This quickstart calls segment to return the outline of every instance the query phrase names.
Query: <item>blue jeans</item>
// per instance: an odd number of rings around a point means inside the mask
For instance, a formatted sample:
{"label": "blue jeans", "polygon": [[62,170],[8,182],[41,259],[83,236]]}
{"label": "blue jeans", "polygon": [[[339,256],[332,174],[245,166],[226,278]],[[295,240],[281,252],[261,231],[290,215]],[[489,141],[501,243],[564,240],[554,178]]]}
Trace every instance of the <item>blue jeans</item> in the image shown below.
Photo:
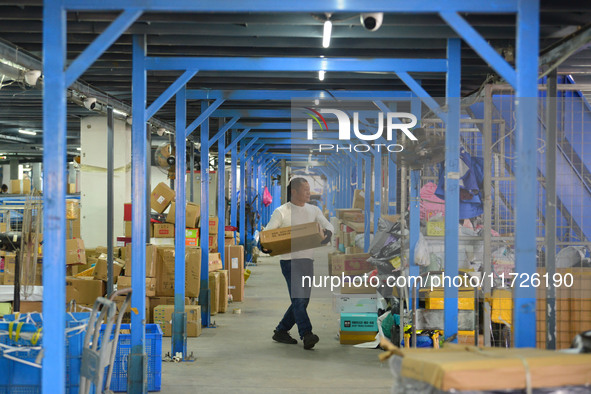
{"label": "blue jeans", "polygon": [[285,313],[283,318],[276,328],[279,331],[288,331],[297,323],[300,339],[307,333],[312,331],[312,326],[306,310],[309,302],[311,291],[311,287],[306,281],[306,286],[303,286],[302,277],[306,276],[313,277],[313,260],[309,259],[296,259],[292,260],[280,260],[281,269],[287,283],[291,304]]}

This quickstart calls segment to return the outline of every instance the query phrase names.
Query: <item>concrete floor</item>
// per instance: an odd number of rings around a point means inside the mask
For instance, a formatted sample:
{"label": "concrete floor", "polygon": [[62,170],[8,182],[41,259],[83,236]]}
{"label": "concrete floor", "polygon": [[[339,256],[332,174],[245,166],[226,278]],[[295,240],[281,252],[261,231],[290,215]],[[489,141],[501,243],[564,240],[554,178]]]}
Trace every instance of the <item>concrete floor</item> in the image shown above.
{"label": "concrete floor", "polygon": [[[393,380],[387,364],[379,363],[378,356],[380,350],[356,348],[339,344],[337,337],[339,315],[333,311],[330,289],[314,289],[308,310],[315,333],[321,338],[313,350],[304,350],[301,340],[297,345],[287,345],[274,342],[271,338],[273,331],[289,304],[286,284],[281,272],[278,258],[264,257],[259,260],[258,266],[250,268],[252,273],[246,285],[244,303],[230,303],[228,313],[211,316],[218,328],[204,328],[201,337],[188,339],[188,349],[197,357],[195,362],[179,363],[163,363],[162,382],[162,393],[223,393],[234,392],[257,393],[289,393],[293,392],[320,393],[331,393],[390,392]],[[327,254],[331,249],[327,247],[315,250],[315,275],[327,275]],[[170,351],[170,338],[163,338],[163,353]],[[293,337],[299,339],[296,326],[290,331]],[[241,314],[232,314],[233,308],[241,308]]]}

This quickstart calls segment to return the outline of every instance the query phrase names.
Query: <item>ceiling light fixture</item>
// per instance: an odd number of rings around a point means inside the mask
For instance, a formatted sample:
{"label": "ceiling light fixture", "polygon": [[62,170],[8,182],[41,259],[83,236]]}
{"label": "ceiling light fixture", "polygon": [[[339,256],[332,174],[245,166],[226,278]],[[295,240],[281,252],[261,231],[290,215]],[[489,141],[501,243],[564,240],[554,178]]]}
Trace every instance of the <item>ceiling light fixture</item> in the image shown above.
{"label": "ceiling light fixture", "polygon": [[330,44],[331,35],[332,27],[332,23],[330,20],[324,21],[323,38],[322,44],[324,48],[328,48]]}
{"label": "ceiling light fixture", "polygon": [[325,72],[324,70],[320,70],[318,73],[318,79],[321,81],[323,81],[325,77]]}
{"label": "ceiling light fixture", "polygon": [[22,134],[30,135],[34,135],[33,136],[37,134],[35,131],[32,131],[20,129],[17,131]]}
{"label": "ceiling light fixture", "polygon": [[81,148],[79,147],[76,148],[77,151],[81,151]]}
{"label": "ceiling light fixture", "polygon": [[116,114],[127,117],[129,115],[125,112],[117,109],[113,109],[113,113]]}

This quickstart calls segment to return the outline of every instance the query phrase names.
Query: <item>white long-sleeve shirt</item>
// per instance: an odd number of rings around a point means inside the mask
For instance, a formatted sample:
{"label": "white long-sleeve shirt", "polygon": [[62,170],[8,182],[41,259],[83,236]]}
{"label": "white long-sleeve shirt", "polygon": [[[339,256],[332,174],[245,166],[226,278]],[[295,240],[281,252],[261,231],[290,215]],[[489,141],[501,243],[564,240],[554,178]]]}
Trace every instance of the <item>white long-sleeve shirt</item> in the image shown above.
{"label": "white long-sleeve shirt", "polygon": [[[267,225],[264,230],[270,230],[278,228],[294,226],[314,222],[318,222],[323,229],[331,231],[334,235],[334,228],[330,222],[325,217],[320,209],[316,206],[307,203],[303,206],[298,206],[290,202],[282,205],[275,210],[272,215]],[[280,255],[282,260],[306,258],[313,259],[313,250],[304,250]]]}

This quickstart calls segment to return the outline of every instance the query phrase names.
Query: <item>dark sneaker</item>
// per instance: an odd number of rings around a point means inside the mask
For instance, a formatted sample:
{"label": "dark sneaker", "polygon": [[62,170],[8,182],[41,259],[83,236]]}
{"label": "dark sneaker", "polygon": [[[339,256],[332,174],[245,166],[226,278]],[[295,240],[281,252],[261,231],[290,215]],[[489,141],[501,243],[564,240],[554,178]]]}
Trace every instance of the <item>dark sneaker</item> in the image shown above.
{"label": "dark sneaker", "polygon": [[278,342],[288,344],[297,344],[297,340],[291,337],[291,335],[286,331],[281,331],[275,330],[272,339]]}
{"label": "dark sneaker", "polygon": [[315,344],[319,342],[319,337],[311,332],[308,333],[303,336],[304,348],[304,349],[309,350],[313,348]]}

